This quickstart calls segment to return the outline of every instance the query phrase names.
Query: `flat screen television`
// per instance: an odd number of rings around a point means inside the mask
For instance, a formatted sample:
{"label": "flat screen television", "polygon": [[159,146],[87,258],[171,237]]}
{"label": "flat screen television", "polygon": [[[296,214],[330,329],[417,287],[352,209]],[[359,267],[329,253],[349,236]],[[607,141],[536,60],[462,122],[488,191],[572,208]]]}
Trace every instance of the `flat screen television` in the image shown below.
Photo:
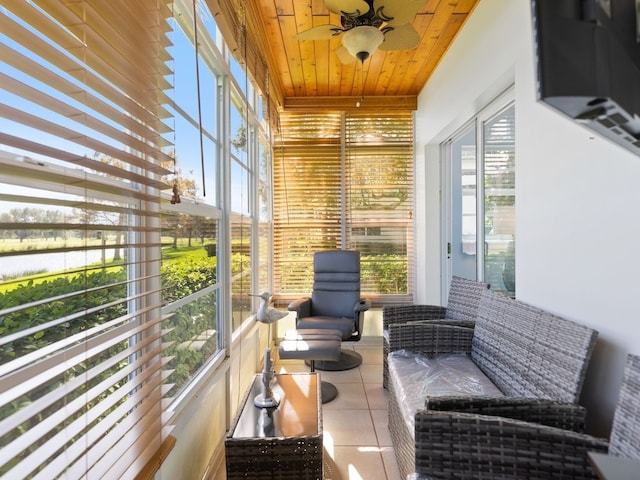
{"label": "flat screen television", "polygon": [[538,99],[638,155],[640,151],[640,0],[532,0],[537,68],[537,90]]}

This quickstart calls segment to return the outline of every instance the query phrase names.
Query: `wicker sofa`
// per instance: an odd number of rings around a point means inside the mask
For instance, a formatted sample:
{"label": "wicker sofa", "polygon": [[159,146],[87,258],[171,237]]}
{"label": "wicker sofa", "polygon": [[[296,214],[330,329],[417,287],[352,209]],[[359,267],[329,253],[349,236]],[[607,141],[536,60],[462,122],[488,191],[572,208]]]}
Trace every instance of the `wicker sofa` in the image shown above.
{"label": "wicker sofa", "polygon": [[[517,300],[483,289],[474,326],[449,325],[443,322],[415,322],[390,324],[388,334],[390,354],[388,359],[389,427],[399,467],[404,479],[410,475],[432,479],[467,478],[535,478],[530,475],[511,470],[503,475],[495,472],[488,475],[470,473],[462,458],[471,451],[463,450],[458,457],[442,457],[438,463],[434,462],[431,453],[443,439],[451,440],[461,433],[449,427],[457,421],[458,415],[480,414],[510,418],[580,432],[584,425],[584,409],[577,404],[588,364],[597,336],[596,331]],[[406,362],[415,362],[416,354],[437,360],[461,356],[468,364],[463,374],[475,377],[462,380],[458,369],[453,381],[447,381],[455,390],[467,383],[473,387],[467,392],[440,395],[448,390],[431,386],[432,372],[442,372],[442,364],[435,371],[425,367],[425,372],[405,374]],[[436,425],[431,422],[438,418],[437,413],[446,414],[446,421]],[[477,390],[477,383],[488,382],[493,389]],[[552,478],[551,471],[545,469],[543,460],[541,478]],[[427,383],[429,387],[425,390],[415,389]],[[431,395],[429,388],[434,388],[438,396]]]}

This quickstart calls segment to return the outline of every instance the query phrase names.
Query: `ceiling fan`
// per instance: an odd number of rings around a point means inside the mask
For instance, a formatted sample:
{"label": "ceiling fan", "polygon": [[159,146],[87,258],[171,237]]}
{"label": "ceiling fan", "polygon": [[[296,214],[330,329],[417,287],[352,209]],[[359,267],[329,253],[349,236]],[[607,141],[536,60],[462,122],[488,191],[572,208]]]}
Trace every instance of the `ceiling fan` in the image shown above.
{"label": "ceiling fan", "polygon": [[419,35],[410,23],[426,0],[325,0],[325,5],[328,10],[341,16],[341,26],[333,25],[321,25],[299,33],[295,37],[300,40],[325,40],[342,35],[342,45],[336,52],[341,61],[346,64],[352,63],[359,59],[362,63],[377,49],[384,50],[402,50],[414,48],[420,41]]}

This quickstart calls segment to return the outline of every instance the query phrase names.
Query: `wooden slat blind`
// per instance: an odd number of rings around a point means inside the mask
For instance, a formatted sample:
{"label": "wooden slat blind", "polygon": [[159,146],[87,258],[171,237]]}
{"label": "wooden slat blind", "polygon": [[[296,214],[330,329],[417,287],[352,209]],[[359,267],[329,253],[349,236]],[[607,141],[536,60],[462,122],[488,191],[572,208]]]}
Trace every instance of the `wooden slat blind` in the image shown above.
{"label": "wooden slat blind", "polygon": [[392,301],[410,301],[413,282],[413,116],[411,112],[386,112],[382,114],[309,113],[285,112],[280,116],[280,132],[274,144],[274,270],[276,274],[276,289],[280,299],[285,300],[310,292],[312,281],[312,256],[315,251],[330,249],[355,249],[361,251],[362,291],[379,302]]}
{"label": "wooden slat blind", "polygon": [[340,114],[328,115],[295,115],[283,114],[280,120],[281,133],[274,146],[274,247],[277,290],[280,295],[306,292],[313,276],[309,261],[313,251],[340,248],[341,238],[342,185],[341,154],[341,118]]}
{"label": "wooden slat blind", "polygon": [[349,248],[361,251],[361,266],[363,273],[362,291],[369,293],[371,297],[384,296],[384,302],[401,302],[410,300],[413,283],[413,239],[414,133],[412,112],[387,112],[376,116],[351,112],[346,116],[346,149],[348,208],[347,206],[348,240]]}

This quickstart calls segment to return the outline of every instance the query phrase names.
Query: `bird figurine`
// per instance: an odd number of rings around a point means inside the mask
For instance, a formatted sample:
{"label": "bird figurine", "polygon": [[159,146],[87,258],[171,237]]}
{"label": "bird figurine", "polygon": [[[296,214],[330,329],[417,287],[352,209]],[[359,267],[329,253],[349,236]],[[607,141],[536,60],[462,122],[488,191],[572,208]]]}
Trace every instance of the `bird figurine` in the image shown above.
{"label": "bird figurine", "polygon": [[258,310],[256,319],[262,323],[269,324],[273,323],[288,315],[288,312],[278,310],[274,308],[269,306],[272,297],[271,294],[265,291],[260,294],[250,294],[248,295],[258,297],[263,300]]}
{"label": "bird figurine", "polygon": [[254,399],[254,405],[260,408],[275,408],[280,404],[280,399],[272,391],[271,384],[275,377],[275,372],[273,371],[271,359],[271,324],[288,315],[288,312],[278,310],[269,306],[272,297],[270,293],[265,291],[260,294],[248,294],[251,296],[262,298],[262,302],[257,312],[256,316],[257,320],[268,325],[268,335],[267,344],[264,354],[264,360],[262,376],[262,392],[256,395]]}

